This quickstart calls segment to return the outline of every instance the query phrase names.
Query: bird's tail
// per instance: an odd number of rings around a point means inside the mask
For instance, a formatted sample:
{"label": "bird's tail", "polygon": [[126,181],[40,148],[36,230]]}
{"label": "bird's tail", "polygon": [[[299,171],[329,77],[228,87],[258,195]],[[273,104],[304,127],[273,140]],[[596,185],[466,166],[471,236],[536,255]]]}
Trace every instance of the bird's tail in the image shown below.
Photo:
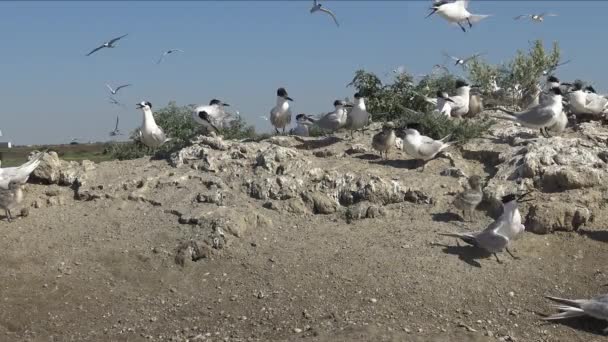
{"label": "bird's tail", "polygon": [[468,237],[467,235],[460,233],[437,233],[438,235],[451,237],[458,238]]}
{"label": "bird's tail", "polygon": [[473,14],[467,19],[472,23],[476,23],[486,18],[491,16],[492,15],[478,14]]}
{"label": "bird's tail", "polygon": [[30,160],[22,165],[20,167],[20,173],[27,174],[28,175],[36,169],[39,165],[43,156],[44,156],[44,152],[40,152]]}
{"label": "bird's tail", "polygon": [[570,306],[557,306],[558,309],[563,312],[546,317],[542,318],[544,320],[559,320],[564,319],[584,316],[586,315],[582,309],[569,307]]}
{"label": "bird's tail", "polygon": [[549,296],[545,296],[545,298],[564,305],[575,308],[579,308],[580,306],[579,301],[576,300],[566,299],[555,297]]}

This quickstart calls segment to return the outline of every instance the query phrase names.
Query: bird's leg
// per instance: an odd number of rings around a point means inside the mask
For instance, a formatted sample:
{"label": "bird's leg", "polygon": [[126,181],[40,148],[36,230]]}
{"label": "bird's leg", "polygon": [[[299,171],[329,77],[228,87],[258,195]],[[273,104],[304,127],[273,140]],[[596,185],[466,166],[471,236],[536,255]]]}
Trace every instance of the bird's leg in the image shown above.
{"label": "bird's leg", "polygon": [[422,164],[421,166],[422,166],[419,172],[424,172],[427,162],[428,161],[422,160],[420,160]]}
{"label": "bird's leg", "polygon": [[466,33],[466,30],[459,21],[458,24],[464,33],[465,31]]}
{"label": "bird's leg", "polygon": [[285,127],[283,127],[282,132],[283,135],[285,135]]}
{"label": "bird's leg", "polygon": [[505,249],[507,252],[513,259],[518,260],[521,258],[515,256],[510,252],[508,248],[505,248]]}
{"label": "bird's leg", "polygon": [[467,18],[467,22],[468,22],[470,28],[472,28],[472,23],[471,23],[469,18]]}
{"label": "bird's leg", "polygon": [[276,134],[280,134],[280,130],[279,132],[278,128],[275,127]]}
{"label": "bird's leg", "polygon": [[7,219],[8,222],[12,222],[12,217],[11,213],[9,209],[6,209],[5,211],[5,215]]}
{"label": "bird's leg", "polygon": [[495,257],[498,263],[501,264],[503,263],[498,257],[496,253],[493,253],[493,254]]}
{"label": "bird's leg", "polygon": [[354,131],[352,130],[350,131],[351,135],[351,140],[354,139]]}

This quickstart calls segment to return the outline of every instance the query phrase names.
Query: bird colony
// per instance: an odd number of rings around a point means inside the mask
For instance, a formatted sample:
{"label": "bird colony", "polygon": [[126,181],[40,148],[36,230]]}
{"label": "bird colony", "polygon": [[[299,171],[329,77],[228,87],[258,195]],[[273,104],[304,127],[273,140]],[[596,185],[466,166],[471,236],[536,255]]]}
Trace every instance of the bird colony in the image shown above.
{"label": "bird colony", "polygon": [[[519,126],[537,130],[540,139],[549,139],[563,132],[568,124],[568,114],[576,116],[582,115],[603,116],[608,109],[608,97],[596,93],[594,88],[578,82],[570,83],[562,82],[553,74],[562,63],[545,72],[546,81],[525,109],[518,111],[497,107],[495,119],[515,122]],[[292,128],[293,109],[295,102],[284,85],[275,90],[275,104],[270,109],[266,118],[276,134],[309,137],[314,128],[330,134],[342,130],[350,132],[351,140],[357,132],[368,128],[374,115],[366,108],[366,93],[354,93],[354,101],[335,100],[331,111],[318,117],[302,113],[296,115]],[[525,231],[518,205],[527,200],[533,194],[514,190],[501,198],[502,214],[485,228],[470,232],[444,232],[439,235],[452,238],[488,252],[500,263],[505,262],[498,255],[505,251],[512,259],[518,259],[509,249]],[[425,135],[417,123],[398,128],[393,122],[385,122],[378,133],[373,136],[369,144],[383,159],[388,160],[399,141],[404,152],[419,163],[419,171],[423,173],[428,162],[442,156],[456,144],[449,135],[437,140]],[[430,115],[445,116],[454,120],[466,120],[466,114],[480,106],[480,98],[470,92],[477,87],[462,79],[457,81],[455,91],[452,95],[440,89],[434,98],[421,95],[425,101],[433,105],[435,109]],[[22,187],[30,175],[40,164],[42,153],[20,166],[0,169],[0,207],[5,210],[7,221],[12,220],[11,209],[23,201],[24,195]],[[550,300],[558,303],[557,309],[561,312],[544,318],[548,320],[555,320],[586,315],[608,321],[608,295],[601,295],[594,298],[573,300],[546,296]],[[491,15],[471,13],[468,8],[469,1],[463,0],[449,1],[442,0],[432,3],[428,17],[435,15],[458,27],[466,33]],[[212,99],[208,104],[196,107],[192,114],[192,120],[199,124],[204,135],[219,136],[233,117],[226,109],[230,105],[218,99]],[[148,147],[156,148],[172,140],[154,120],[152,102],[145,100],[137,104],[142,113],[143,121],[136,138]],[[452,204],[455,209],[462,212],[465,219],[473,223],[476,209],[483,199],[483,182],[480,176],[473,175],[468,178],[468,188],[457,194]],[[459,58],[443,51],[444,56],[452,61],[454,66],[466,69],[471,62],[485,53],[476,53]],[[319,1],[314,0],[310,14],[325,15],[339,27],[337,16]],[[86,56],[116,48],[126,38],[126,34],[107,41],[90,51]],[[514,20],[529,20],[538,24],[557,15],[548,13],[518,15]],[[119,106],[125,106],[114,97],[132,85],[127,83],[116,86],[106,85],[110,94],[110,103]],[[171,55],[185,52],[179,49],[170,49],[163,52],[155,63],[160,64]],[[121,135],[118,116],[111,136]],[[446,67],[437,65],[433,69]]]}

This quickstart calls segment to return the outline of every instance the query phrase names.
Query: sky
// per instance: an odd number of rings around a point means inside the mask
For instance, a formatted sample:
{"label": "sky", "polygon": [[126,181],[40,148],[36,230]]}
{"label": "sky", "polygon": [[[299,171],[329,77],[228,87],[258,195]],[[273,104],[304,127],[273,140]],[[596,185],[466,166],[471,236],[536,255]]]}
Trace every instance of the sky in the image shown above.
{"label": "sky", "polygon": [[[130,132],[142,123],[142,114],[134,105],[143,100],[150,101],[155,109],[164,107],[169,101],[176,101],[178,105],[207,104],[213,97],[227,102],[261,132],[270,131],[270,123],[264,119],[274,105],[277,87],[286,87],[294,101],[293,112],[315,114],[332,110],[332,101],[353,95],[354,89],[346,87],[356,70],[364,68],[389,81],[391,71],[400,65],[413,74],[429,73],[434,64],[446,62],[442,50],[459,57],[486,51],[485,61],[499,63],[510,60],[517,49],[527,49],[533,40],[542,39],[549,48],[552,41],[559,41],[564,60],[573,60],[557,71],[561,80],[583,79],[592,83],[598,91],[606,92],[608,72],[604,62],[608,49],[601,36],[608,7],[607,1],[471,1],[468,8],[472,13],[493,14],[465,33],[436,16],[425,19],[431,1],[324,1],[323,5],[335,12],[341,25],[338,29],[328,15],[308,13],[313,1],[134,1],[0,2],[0,39],[3,53],[0,58],[0,129],[4,135],[0,139],[18,144],[46,144],[67,143],[76,137],[82,142],[108,140],[118,114],[122,132]],[[109,103],[106,82],[115,85],[132,82],[132,87],[121,90],[117,98],[128,107],[123,109]],[[517,14],[547,12],[558,14],[541,24],[512,20]],[[88,52],[105,41],[129,33],[114,49],[103,49],[88,57]],[[155,64],[162,51],[174,48],[184,49],[185,53],[169,55],[161,65]]]}

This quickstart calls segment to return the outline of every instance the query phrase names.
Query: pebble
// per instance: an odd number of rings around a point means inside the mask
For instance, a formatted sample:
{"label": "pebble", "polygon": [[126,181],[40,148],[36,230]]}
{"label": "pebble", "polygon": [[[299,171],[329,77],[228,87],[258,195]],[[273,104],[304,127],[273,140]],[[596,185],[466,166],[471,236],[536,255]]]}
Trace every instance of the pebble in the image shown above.
{"label": "pebble", "polygon": [[294,333],[298,333],[298,334],[302,332],[302,329],[298,328],[295,328],[293,329]]}
{"label": "pebble", "polygon": [[369,302],[370,301],[372,303],[377,303],[377,299],[375,298],[370,298]]}

